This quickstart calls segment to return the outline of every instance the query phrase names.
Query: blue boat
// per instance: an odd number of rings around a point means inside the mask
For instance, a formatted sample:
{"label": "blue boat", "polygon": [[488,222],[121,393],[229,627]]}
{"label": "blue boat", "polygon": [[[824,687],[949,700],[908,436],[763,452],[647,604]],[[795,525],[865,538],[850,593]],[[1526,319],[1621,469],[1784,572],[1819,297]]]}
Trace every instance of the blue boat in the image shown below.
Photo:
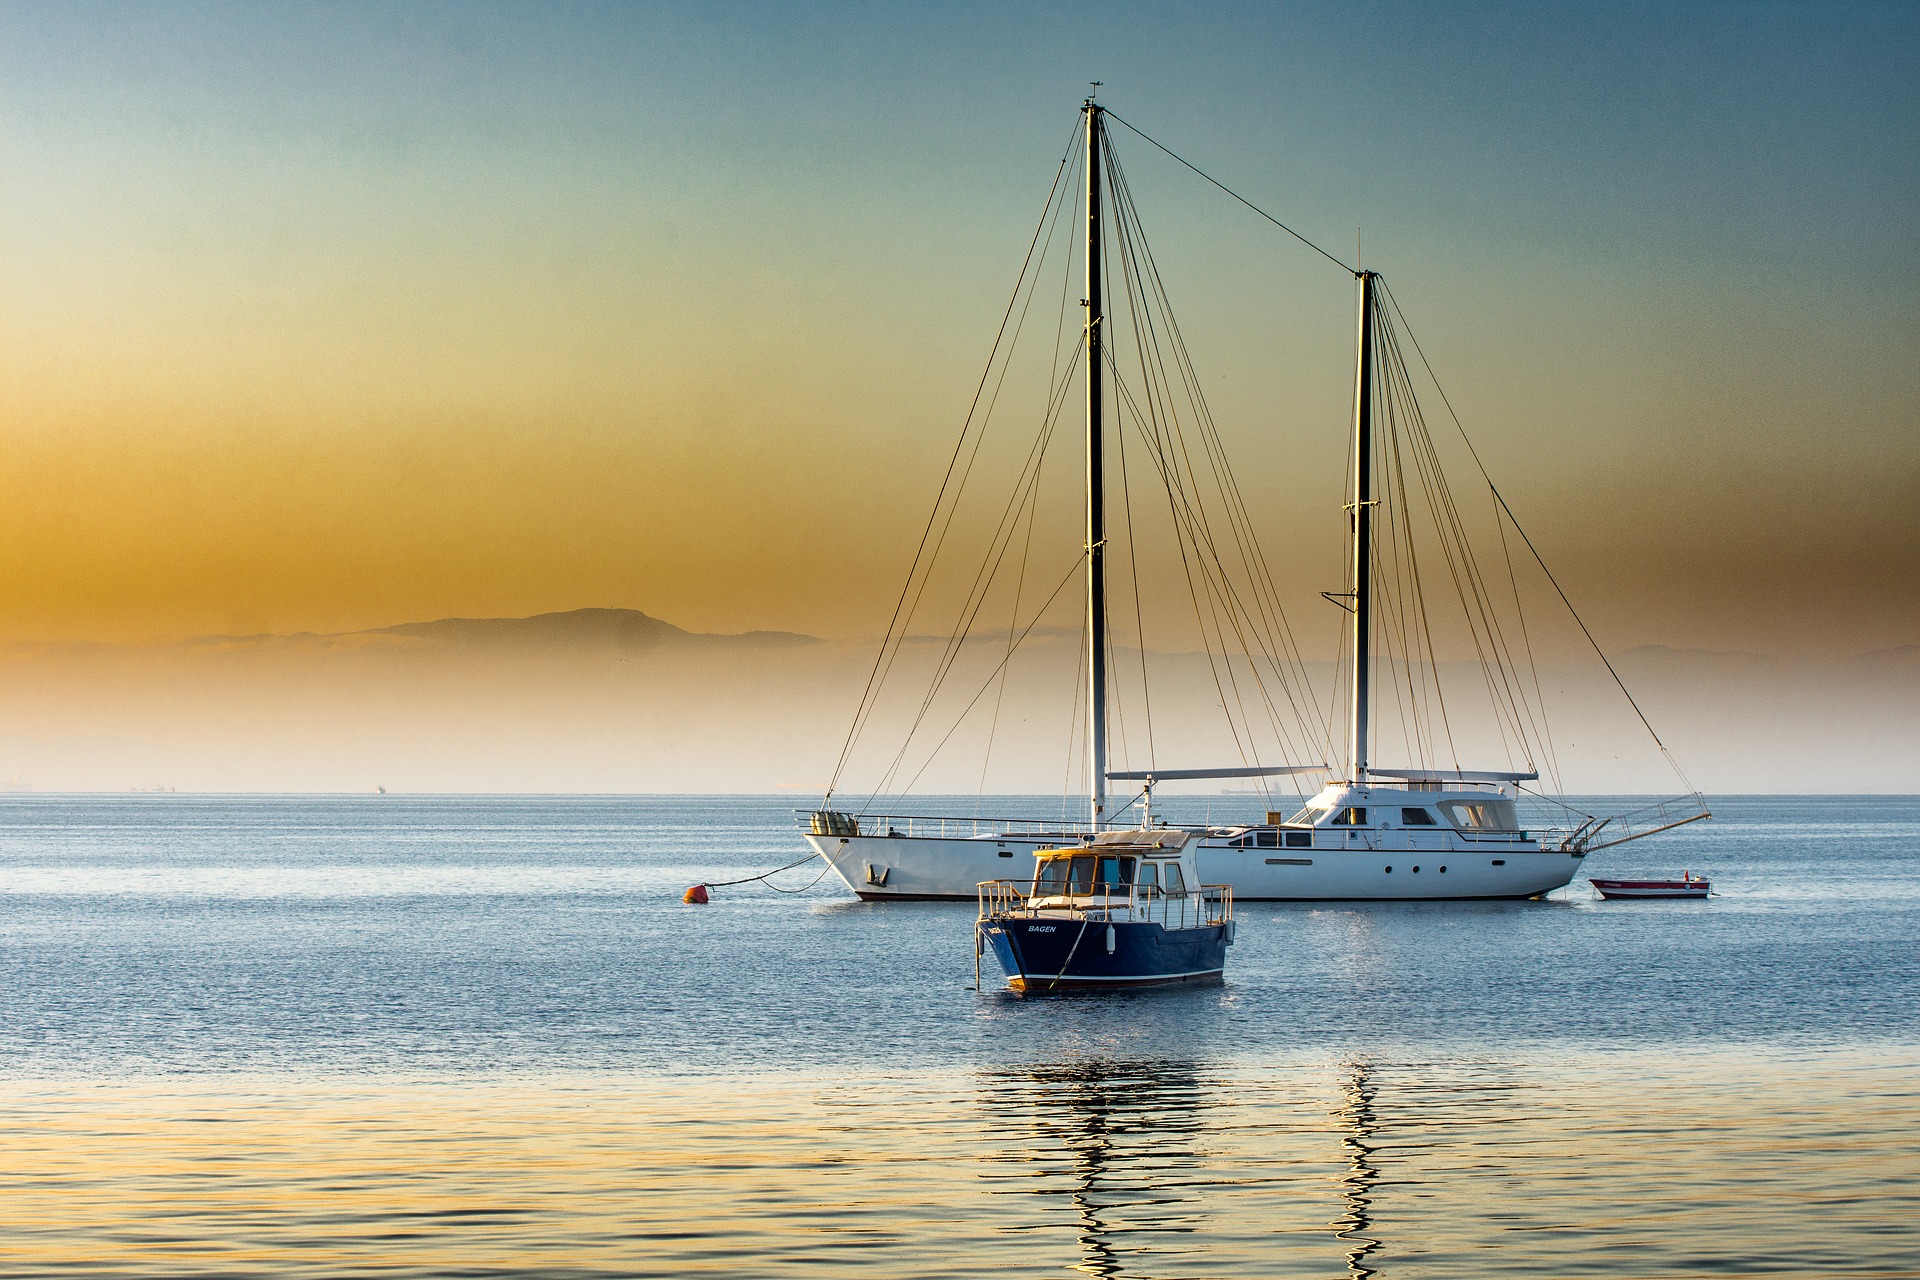
{"label": "blue boat", "polygon": [[1032,881],[989,880],[978,885],[976,955],[990,946],[1015,991],[1028,994],[1087,989],[1220,981],[1234,930],[1231,887],[1198,885],[1186,830],[1142,829],[1105,832],[1077,845],[1038,849]]}

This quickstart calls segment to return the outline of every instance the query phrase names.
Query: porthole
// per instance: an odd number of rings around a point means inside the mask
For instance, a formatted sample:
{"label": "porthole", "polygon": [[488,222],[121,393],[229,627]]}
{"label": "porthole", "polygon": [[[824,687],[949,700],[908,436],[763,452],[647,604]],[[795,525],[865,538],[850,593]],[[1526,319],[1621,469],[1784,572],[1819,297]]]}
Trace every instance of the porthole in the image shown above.
{"label": "porthole", "polygon": [[1447,867],[1444,865],[1439,866],[1439,872],[1443,874],[1447,871]]}
{"label": "porthole", "polygon": [[1492,861],[1491,865],[1496,866],[1505,866],[1505,859],[1496,859]]}
{"label": "porthole", "polygon": [[1391,865],[1385,867],[1385,872],[1389,874],[1392,873],[1393,869]]}
{"label": "porthole", "polygon": [[1011,851],[1002,849],[998,851],[998,856],[1004,858],[1011,858],[1014,856]]}

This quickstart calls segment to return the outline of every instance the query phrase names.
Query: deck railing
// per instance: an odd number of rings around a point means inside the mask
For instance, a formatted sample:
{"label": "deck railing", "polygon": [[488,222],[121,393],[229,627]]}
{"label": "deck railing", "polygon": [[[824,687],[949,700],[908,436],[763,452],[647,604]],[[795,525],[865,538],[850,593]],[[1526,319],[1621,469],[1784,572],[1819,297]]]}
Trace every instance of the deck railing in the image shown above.
{"label": "deck railing", "polygon": [[1064,912],[1076,918],[1162,924],[1165,928],[1194,928],[1224,924],[1233,918],[1233,893],[1230,885],[1203,885],[1189,892],[1168,894],[1150,885],[1071,884],[1072,893],[1060,893],[1058,884],[1039,885],[1037,881],[982,881],[977,887],[979,921],[994,917],[1027,917]]}
{"label": "deck railing", "polygon": [[856,814],[830,810],[795,810],[796,820],[814,835],[962,839],[985,838],[1006,835],[1075,839],[1114,829],[1114,825],[1052,818],[1014,818],[975,816]]}
{"label": "deck railing", "polygon": [[1659,801],[1624,813],[1584,823],[1563,838],[1560,847],[1583,852],[1592,852],[1711,817],[1703,797],[1697,794]]}

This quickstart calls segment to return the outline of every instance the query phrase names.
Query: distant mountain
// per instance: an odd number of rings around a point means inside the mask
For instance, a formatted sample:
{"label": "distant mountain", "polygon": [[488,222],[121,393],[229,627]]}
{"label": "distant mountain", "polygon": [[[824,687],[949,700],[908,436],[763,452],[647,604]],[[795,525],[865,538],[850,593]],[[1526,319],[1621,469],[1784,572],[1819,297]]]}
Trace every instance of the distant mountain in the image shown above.
{"label": "distant mountain", "polygon": [[289,644],[354,649],[379,647],[382,638],[452,649],[551,649],[637,651],[664,648],[789,648],[819,643],[818,638],[798,633],[760,630],[734,634],[693,633],[638,610],[611,608],[585,608],[518,618],[450,618],[341,633],[296,633],[289,635],[217,636],[199,637],[186,643],[198,646],[259,647]]}
{"label": "distant mountain", "polygon": [[721,644],[748,647],[786,647],[818,643],[818,638],[798,633],[760,630],[734,634],[693,633],[634,609],[586,608],[517,618],[453,618],[381,628],[363,634],[410,636],[451,645],[551,645],[610,646],[622,649],[641,649],[664,645]]}

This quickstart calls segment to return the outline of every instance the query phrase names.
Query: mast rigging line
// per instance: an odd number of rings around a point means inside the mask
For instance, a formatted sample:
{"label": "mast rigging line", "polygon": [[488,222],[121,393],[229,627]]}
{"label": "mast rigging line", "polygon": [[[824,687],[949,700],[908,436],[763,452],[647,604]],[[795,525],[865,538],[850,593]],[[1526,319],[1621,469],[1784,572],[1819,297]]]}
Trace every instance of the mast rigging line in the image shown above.
{"label": "mast rigging line", "polygon": [[[1294,744],[1324,733],[1333,759],[1332,711],[1321,721],[1314,688],[1186,344],[1104,119],[1113,113],[1089,104],[1086,117],[1089,317],[1083,340],[1060,367],[1075,257],[1069,240],[1043,413],[1022,468],[978,566],[909,729],[868,803],[901,778],[915,739],[946,717],[932,714],[993,594],[1005,591],[1004,567],[1019,565],[998,660],[905,784],[911,791],[989,692],[998,689],[987,734],[991,753],[1013,657],[1083,565],[1100,566],[1109,537],[1092,514],[1081,557],[1021,628],[1043,468],[1077,371],[1089,380],[1089,501],[1099,497],[1099,455],[1107,431],[1115,435],[1139,654],[1146,761],[1157,766],[1130,468],[1144,460],[1164,488],[1178,557],[1215,690],[1240,758],[1257,766],[1270,728],[1288,759],[1321,754]],[[1531,767],[1543,753],[1556,792],[1561,784],[1538,668],[1504,527],[1512,525],[1662,755],[1691,794],[1696,792],[1498,490],[1385,281],[1368,310],[1363,356],[1379,366],[1364,405],[1382,427],[1366,456],[1379,462],[1384,527],[1366,541],[1364,568],[1385,590],[1377,626],[1402,659],[1385,672],[1409,753],[1423,762],[1444,750],[1459,764],[1423,580],[1444,568],[1459,600],[1503,744]],[[922,606],[933,610],[955,566],[944,550],[978,505],[978,488],[968,491],[989,431],[1061,229],[1072,220],[1074,184],[1066,176],[1082,131],[1077,126],[1056,173],[822,802],[833,798],[864,731],[871,730]],[[1520,619],[1517,633],[1500,621],[1500,601],[1444,473],[1399,343],[1404,330],[1492,496],[1509,590]],[[1130,754],[1122,691],[1104,695],[1095,678],[1089,703],[1090,789],[1098,809],[1107,778],[1102,713],[1112,713],[1122,758]],[[1374,273],[1360,273],[1125,120],[1113,116],[1132,133],[1362,281],[1363,297]],[[1080,663],[1118,674],[1120,653],[1111,633],[1089,640],[1083,615]],[[1128,467],[1128,427],[1144,440],[1147,456]],[[1112,422],[1100,422],[1103,375],[1111,380]],[[1432,524],[1414,528],[1412,495],[1424,498]],[[1279,708],[1263,672],[1278,679],[1292,719]],[[1090,567],[1089,607],[1106,614]],[[1234,648],[1243,656],[1254,689],[1244,690]],[[1106,217],[1095,217],[1098,187],[1106,187]],[[1133,387],[1121,369],[1138,361]],[[984,791],[991,759],[986,755],[979,776]],[[1068,787],[1075,753],[1069,742]]]}
{"label": "mast rigging line", "polygon": [[1536,547],[1496,485],[1466,431],[1391,290],[1382,281],[1382,290],[1440,397],[1442,402],[1497,504],[1517,532],[1592,648],[1669,765],[1691,795],[1699,794],[1654,728]]}
{"label": "mast rigging line", "polygon": [[1358,270],[1285,224],[1165,146],[1108,108],[1103,108],[1104,114],[1119,123],[1229,196],[1352,275],[1359,275]]}
{"label": "mast rigging line", "polygon": [[[1163,385],[1167,380],[1152,316],[1156,309],[1163,318],[1178,374],[1202,434],[1202,444],[1224,500],[1223,506],[1249,576],[1272,647],[1291,661],[1303,686],[1310,684],[1257,536],[1243,495],[1229,463],[1165,287],[1116,150],[1107,151],[1114,182],[1143,266],[1138,273],[1142,285],[1152,283],[1151,298],[1142,287],[1140,313],[1144,315]],[[1169,397],[1169,418],[1173,421],[1183,454],[1186,447]],[[1271,634],[1277,620],[1278,635]]]}
{"label": "mast rigging line", "polygon": [[[1130,411],[1136,430],[1146,437],[1167,497],[1188,592],[1215,688],[1227,717],[1229,730],[1243,759],[1251,749],[1256,762],[1259,756],[1252,734],[1253,723],[1240,693],[1226,639],[1228,627],[1232,627],[1279,738],[1288,754],[1296,754],[1259,677],[1254,651],[1241,630],[1239,618],[1249,613],[1226,578],[1210,535],[1194,512],[1194,504],[1170,456],[1163,452],[1161,442],[1149,435],[1143,423],[1147,420],[1110,356],[1108,362],[1123,408]],[[1228,707],[1229,687],[1241,717],[1237,723]],[[1204,612],[1195,578],[1196,564],[1206,600]],[[1226,603],[1227,623],[1220,622],[1221,604]],[[1220,665],[1226,665],[1226,684],[1221,683]],[[1208,556],[1221,577],[1208,571]],[[1214,659],[1217,639],[1220,661]],[[1247,741],[1240,740],[1244,724]],[[1211,635],[1206,625],[1212,619]]]}
{"label": "mast rigging line", "polygon": [[[1123,406],[1149,445],[1149,457],[1165,487],[1197,622],[1219,643],[1206,645],[1209,657],[1226,657],[1226,672],[1210,661],[1216,691],[1243,760],[1261,755],[1229,635],[1245,656],[1261,708],[1287,756],[1323,754],[1299,750],[1260,670],[1269,667],[1307,738],[1328,730],[1297,699],[1313,704],[1312,685],[1254,529],[1250,511],[1230,467],[1117,156],[1103,126],[1104,111],[1094,119],[1100,168],[1112,198],[1101,228],[1103,292],[1127,297],[1126,332],[1137,348],[1145,396],[1135,402],[1116,363],[1120,351],[1111,341],[1100,343],[1099,371],[1110,373]],[[1057,235],[1073,210],[1073,184],[1064,177],[1079,140],[1077,128],[1056,173],[899,598],[822,803],[836,794],[863,730],[869,727],[936,572],[993,417]],[[910,790],[989,689],[997,685],[1004,696],[1008,665],[1038,619],[1018,628],[1043,462],[1085,346],[1078,347],[1062,369],[1058,324],[1046,408],[1020,477],[993,534],[906,735],[868,802],[895,783],[908,762],[910,744],[928,724],[940,687],[946,683],[1016,542],[1020,543],[1019,578],[997,665],[906,784]],[[1227,529],[1211,529],[1202,472],[1189,452],[1188,411],[1198,429],[1212,482],[1220,491]],[[1220,533],[1227,532],[1252,591],[1243,597],[1229,569]],[[1154,763],[1151,681],[1142,671],[1141,694],[1146,712],[1146,755]],[[1125,429],[1118,430],[1128,530],[1133,527]],[[1137,560],[1130,557],[1137,628],[1144,634]],[[1063,316],[1075,257],[1069,248],[1061,302]],[[1128,750],[1123,708],[1114,707],[1123,755]],[[1110,636],[1102,665],[1117,668]],[[989,740],[995,735],[1001,698],[996,696]],[[1127,539],[1137,557],[1138,538]]]}
{"label": "mast rigging line", "polygon": [[[1019,526],[1021,510],[1032,509],[1042,477],[1046,453],[1081,357],[1077,350],[1050,390],[1047,407],[1020,476],[996,527],[954,626],[950,631],[930,684],[904,741],[866,803],[870,805],[885,789],[903,765],[913,741],[971,634]],[[946,529],[957,514],[961,493],[973,463],[970,457],[967,474],[963,474],[940,539],[936,541],[919,588],[923,595],[944,544]],[[1020,321],[1013,332],[1015,344],[1024,327],[1026,313],[1038,288],[1040,270],[1048,250],[1043,249]],[[883,686],[906,638],[904,627],[879,678]],[[1011,638],[1002,665],[1002,671],[1026,633],[1022,632],[1018,640]],[[975,437],[975,456],[984,438],[984,420],[981,433]],[[999,394],[998,386],[987,410],[989,417]],[[920,598],[918,594],[908,614],[909,624]],[[942,739],[942,746],[958,726],[957,722]],[[1005,380],[1007,364],[1001,364],[1001,382]],[[969,712],[978,699],[978,694],[968,705]],[[1025,554],[1023,549],[1022,574],[1024,578]],[[926,769],[924,762],[914,780]]]}
{"label": "mast rigging line", "polygon": [[901,616],[953,476],[1006,331],[1020,297],[1035,250],[1041,240],[1067,167],[1074,155],[1080,132],[1077,123],[1059,163],[1016,281],[942,479],[938,493],[883,640],[829,782],[823,801],[831,799],[861,725],[870,711],[876,684],[891,646],[895,626],[901,624]]}
{"label": "mast rigging line", "polygon": [[[1026,530],[1020,569],[1008,615],[1006,664],[1001,669],[999,687],[982,754],[981,772],[976,795],[984,794],[1013,651],[1017,644],[1016,634],[1038,506],[1038,483],[1030,491],[1026,514]],[[1055,336],[1047,386],[1060,388],[1060,395],[1064,396],[1067,378],[1061,375],[1060,360],[1068,301],[1071,295],[1074,256],[1070,246],[1064,256],[1060,298],[1056,317]],[[1067,212],[1069,201],[1060,200],[1055,215],[1055,235]],[[1059,403],[1050,401],[1046,418],[1050,423],[1058,413]],[[1034,289],[1037,294],[1045,258],[1043,251],[1041,263],[1036,268]],[[1077,343],[1069,364],[1069,375],[1077,364],[1081,350]],[[1002,383],[1009,367],[1002,363]]]}
{"label": "mast rigging line", "polygon": [[[1208,605],[1243,719],[1253,727],[1232,674],[1226,632],[1217,611],[1225,603],[1228,622],[1250,667],[1270,722],[1288,754],[1297,753],[1258,671],[1257,650],[1262,651],[1302,728],[1322,728],[1302,713],[1286,669],[1290,665],[1303,690],[1311,687],[1243,497],[1234,476],[1151,249],[1116,148],[1104,149],[1115,208],[1115,227],[1144,395],[1136,400],[1110,351],[1106,358],[1122,400],[1147,443],[1169,500],[1176,534],[1193,543],[1207,587]],[[1182,424],[1176,387],[1191,409],[1240,563],[1248,578],[1256,608],[1249,609],[1234,588],[1204,503],[1190,488],[1200,481]],[[1243,617],[1261,643],[1251,644],[1242,624]],[[1204,635],[1207,629],[1196,600],[1196,619]],[[1186,562],[1190,591],[1193,565]],[[1169,349],[1174,372],[1167,371]]]}
{"label": "mast rigging line", "polygon": [[[945,733],[907,784],[903,791],[910,791],[983,696],[993,686],[1001,671],[1011,659],[1013,650],[1009,650],[989,674],[986,681],[961,710]],[[1039,608],[1019,636],[1022,642],[1047,612],[1087,559],[1084,553],[1069,566],[1067,572]],[[869,806],[880,793],[878,787],[868,801]],[[903,745],[902,756],[907,748]]]}
{"label": "mast rigging line", "polygon": [[[1376,301],[1377,319],[1375,338],[1383,374],[1379,389],[1388,441],[1393,442],[1389,463],[1396,461],[1400,433],[1404,430],[1411,445],[1415,470],[1434,522],[1437,539],[1466,620],[1502,740],[1511,752],[1516,743],[1531,765],[1533,748],[1528,729],[1540,736],[1532,708],[1515,688],[1519,670],[1505,637],[1485,579],[1418,402],[1389,312]],[[1508,741],[1508,728],[1513,730],[1513,741]]]}
{"label": "mast rigging line", "polygon": [[999,687],[982,754],[981,773],[976,795],[983,796],[998,722],[1004,699],[1009,663],[1017,644],[1016,631],[1031,554],[1033,533],[1038,507],[1038,484],[1029,490],[1025,516],[1025,529],[1020,566],[1012,600],[1009,609],[1005,659],[1000,672]]}
{"label": "mast rigging line", "polygon": [[[1019,525],[1020,511],[1033,505],[1041,480],[1046,450],[1058,421],[1058,411],[1078,360],[1077,356],[1061,378],[1062,395],[1049,402],[1051,406],[1028,456],[1027,463],[993,535],[953,630],[949,633],[925,697],[902,746],[868,800],[869,805],[884,791],[904,760],[913,739],[970,637],[999,569],[1011,547]],[[1011,642],[1001,664],[1003,668],[1027,633],[1022,631],[1019,640]],[[905,640],[904,630],[899,643]]]}
{"label": "mast rigging line", "polygon": [[[1032,283],[1027,286],[1027,298],[1009,341],[1008,358],[1001,362],[1000,374],[981,420],[980,430],[975,434],[973,448],[947,511],[947,517],[926,564],[926,568],[893,652],[880,676],[880,685],[884,684],[906,638],[906,630],[917,611],[954,520],[958,516],[961,499],[984,442],[987,428],[997,404],[1008,373],[1012,347],[1017,345],[1039,285],[1039,276],[1051,243],[1041,249],[1041,261],[1035,265]],[[972,633],[973,624],[986,601],[986,595],[1011,543],[1001,545],[1002,532],[1010,539],[1017,527],[1020,485],[1017,484],[976,574],[965,605],[947,639],[947,648],[909,737],[917,730],[938,691],[946,672]],[[1033,485],[1038,485],[1047,445],[1055,425],[1058,406],[1052,399],[1027,462],[1033,470]],[[1074,365],[1070,364],[1066,376],[1061,381],[1061,393],[1063,397]],[[1063,199],[1059,205],[1064,212],[1066,203]],[[994,547],[1000,548],[997,556]]]}

